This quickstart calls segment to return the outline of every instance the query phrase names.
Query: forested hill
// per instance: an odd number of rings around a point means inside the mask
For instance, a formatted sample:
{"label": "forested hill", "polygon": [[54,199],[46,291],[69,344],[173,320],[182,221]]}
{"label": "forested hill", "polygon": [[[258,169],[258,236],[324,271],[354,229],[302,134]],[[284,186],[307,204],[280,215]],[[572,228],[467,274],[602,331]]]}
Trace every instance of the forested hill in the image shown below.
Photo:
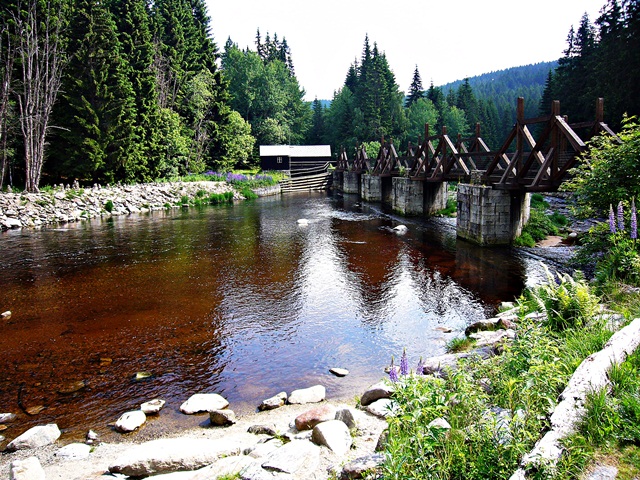
{"label": "forested hill", "polygon": [[[515,111],[515,102],[518,97],[523,97],[525,100],[526,116],[537,116],[539,104],[550,71],[556,69],[558,61],[552,61],[510,68],[471,77],[468,80],[476,98],[483,100],[492,100],[500,113],[505,109]],[[446,96],[451,89],[457,91],[465,81],[461,79],[440,87]]]}

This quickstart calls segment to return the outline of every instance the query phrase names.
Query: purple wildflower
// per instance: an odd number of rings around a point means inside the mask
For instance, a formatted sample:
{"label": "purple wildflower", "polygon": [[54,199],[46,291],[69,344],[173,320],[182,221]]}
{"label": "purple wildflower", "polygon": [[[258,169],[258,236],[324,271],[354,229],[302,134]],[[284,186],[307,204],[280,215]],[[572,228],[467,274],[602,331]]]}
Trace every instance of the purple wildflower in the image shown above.
{"label": "purple wildflower", "polygon": [[619,231],[624,231],[624,224],[623,209],[623,205],[621,201],[620,201],[617,208],[617,212],[618,228]]}
{"label": "purple wildflower", "polygon": [[390,368],[389,373],[389,378],[392,383],[396,383],[398,380],[398,375],[397,370],[394,364],[394,360],[393,356],[392,356]]}
{"label": "purple wildflower", "polygon": [[613,209],[611,204],[610,203],[609,222],[610,231],[613,235],[614,234],[616,233],[616,229],[615,220]]}
{"label": "purple wildflower", "polygon": [[633,240],[637,239],[637,216],[635,203],[635,199],[632,199],[631,218],[631,231],[630,235]]}
{"label": "purple wildflower", "polygon": [[423,375],[424,373],[424,364],[422,356],[421,356],[417,366],[416,369],[416,374],[419,375]]}
{"label": "purple wildflower", "polygon": [[401,357],[400,366],[400,374],[404,376],[408,375],[409,373],[409,369],[408,358],[406,353],[406,349],[403,349],[403,353]]}

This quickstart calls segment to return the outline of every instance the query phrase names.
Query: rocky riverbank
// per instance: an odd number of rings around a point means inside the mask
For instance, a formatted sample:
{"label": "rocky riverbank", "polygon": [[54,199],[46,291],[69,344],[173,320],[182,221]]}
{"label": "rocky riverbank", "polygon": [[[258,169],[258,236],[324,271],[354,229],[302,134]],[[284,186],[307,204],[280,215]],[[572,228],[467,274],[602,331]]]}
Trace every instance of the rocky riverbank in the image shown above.
{"label": "rocky riverbank", "polygon": [[[61,185],[39,193],[0,193],[0,230],[19,228],[36,228],[50,225],[87,220],[98,217],[124,215],[176,208],[180,208],[199,195],[223,194],[227,192],[233,192],[233,200],[241,200],[245,198],[226,182],[176,182],[130,185],[100,186],[95,184],[92,188],[66,187]],[[280,193],[280,186],[255,189],[254,193],[263,196]]]}

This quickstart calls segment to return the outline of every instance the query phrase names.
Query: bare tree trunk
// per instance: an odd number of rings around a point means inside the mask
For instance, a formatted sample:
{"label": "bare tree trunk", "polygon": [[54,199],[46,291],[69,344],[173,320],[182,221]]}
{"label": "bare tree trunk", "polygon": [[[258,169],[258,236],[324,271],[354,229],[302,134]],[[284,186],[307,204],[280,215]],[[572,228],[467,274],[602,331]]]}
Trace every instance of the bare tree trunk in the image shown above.
{"label": "bare tree trunk", "polygon": [[9,101],[11,90],[11,84],[15,54],[12,46],[8,23],[8,18],[5,18],[2,27],[2,36],[0,36],[0,55],[2,55],[0,68],[1,72],[0,81],[2,82],[0,86],[0,186],[0,190],[2,190],[8,162],[7,141],[10,109],[9,108]]}
{"label": "bare tree trunk", "polygon": [[61,35],[63,7],[62,1],[58,1],[55,10],[51,0],[47,1],[43,12],[38,12],[38,0],[28,0],[26,16],[18,15],[16,19],[18,45],[17,49],[21,64],[22,84],[17,96],[20,114],[20,122],[23,135],[25,152],[25,190],[37,193],[45,156],[45,148],[51,112],[60,88],[62,71],[65,63],[65,57],[61,42]]}

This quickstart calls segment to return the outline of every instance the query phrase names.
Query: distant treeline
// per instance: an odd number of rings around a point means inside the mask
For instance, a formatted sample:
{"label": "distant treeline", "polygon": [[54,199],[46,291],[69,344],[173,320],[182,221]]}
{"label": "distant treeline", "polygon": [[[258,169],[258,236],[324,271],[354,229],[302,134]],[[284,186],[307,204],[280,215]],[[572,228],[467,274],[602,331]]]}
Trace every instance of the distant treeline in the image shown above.
{"label": "distant treeline", "polygon": [[329,101],[304,102],[304,90],[297,81],[290,48],[284,37],[256,34],[255,48],[240,49],[230,38],[220,53],[209,30],[210,20],[204,0],[5,0],[0,10],[0,187],[12,183],[35,191],[40,183],[138,182],[202,172],[208,168],[220,171],[257,164],[259,144],[331,144],[336,155],[342,145],[352,152],[358,143],[392,139],[401,150],[424,134],[425,122],[433,135],[446,126],[450,136],[469,136],[479,121],[482,138],[496,150],[514,124],[516,97],[525,97],[527,117],[548,113],[552,98],[562,100],[562,113],[577,121],[592,118],[596,98],[604,95],[607,119],[615,128],[624,113],[637,114],[639,110],[640,39],[639,0],[609,1],[594,27],[585,16],[576,32],[571,28],[566,55],[558,61],[519,67],[470,78],[439,87],[424,88],[417,66],[408,93],[401,92],[383,51],[366,37],[361,57],[348,68],[344,82]]}

